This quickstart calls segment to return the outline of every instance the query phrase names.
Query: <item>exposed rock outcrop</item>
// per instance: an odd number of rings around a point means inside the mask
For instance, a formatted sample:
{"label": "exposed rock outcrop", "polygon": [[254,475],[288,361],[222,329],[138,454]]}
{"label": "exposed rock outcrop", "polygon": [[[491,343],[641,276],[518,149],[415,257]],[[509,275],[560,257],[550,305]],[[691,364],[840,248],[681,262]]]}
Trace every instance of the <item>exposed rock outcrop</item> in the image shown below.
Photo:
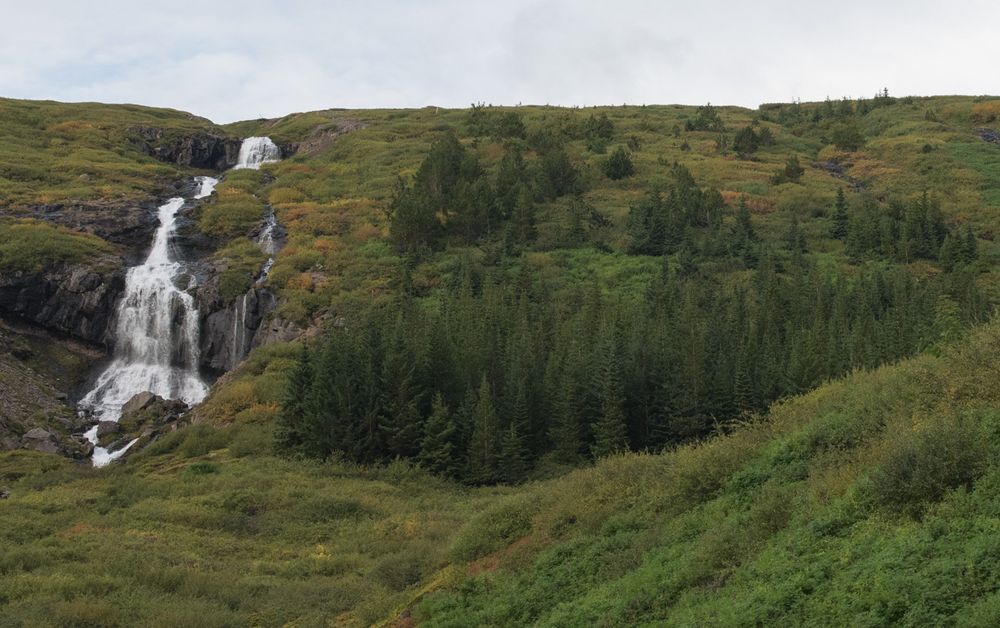
{"label": "exposed rock outcrop", "polygon": [[109,324],[114,315],[118,299],[124,288],[126,271],[123,259],[107,255],[84,265],[73,265],[54,267],[42,272],[18,272],[0,273],[0,313],[19,318],[91,343],[106,344]]}
{"label": "exposed rock outcrop", "polygon": [[189,408],[184,402],[176,400],[167,400],[147,392],[136,394],[123,408],[123,414],[118,422],[106,427],[104,422],[98,423],[98,436],[100,445],[113,452],[125,447],[134,440],[138,441],[126,451],[124,456],[130,455],[144,448],[164,434],[168,433],[189,422],[185,414]]}
{"label": "exposed rock outcrop", "polygon": [[138,149],[163,161],[183,166],[221,171],[229,168],[237,163],[241,140],[220,134],[203,132],[189,135],[180,135],[168,134],[163,128],[144,126],[130,128],[132,143]]}
{"label": "exposed rock outcrop", "polygon": [[264,343],[267,317],[276,306],[276,297],[266,288],[255,287],[223,308],[216,302],[204,309],[201,331],[201,357],[203,366],[220,373],[237,366],[251,349]]}

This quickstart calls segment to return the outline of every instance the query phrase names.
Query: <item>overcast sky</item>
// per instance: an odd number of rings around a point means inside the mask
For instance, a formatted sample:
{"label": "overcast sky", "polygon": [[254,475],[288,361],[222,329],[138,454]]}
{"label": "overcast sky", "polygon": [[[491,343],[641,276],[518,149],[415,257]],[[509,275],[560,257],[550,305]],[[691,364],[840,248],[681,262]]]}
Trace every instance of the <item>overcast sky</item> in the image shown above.
{"label": "overcast sky", "polygon": [[866,96],[885,86],[895,95],[1000,93],[1000,3],[995,0],[903,1],[715,0],[684,1],[590,0],[366,0],[361,2],[302,0],[230,2],[226,0],[4,0],[0,18],[0,96],[78,101],[129,102],[183,109],[222,122],[332,107],[467,106],[470,102],[578,105],[598,104],[703,103],[757,105],[762,102]]}

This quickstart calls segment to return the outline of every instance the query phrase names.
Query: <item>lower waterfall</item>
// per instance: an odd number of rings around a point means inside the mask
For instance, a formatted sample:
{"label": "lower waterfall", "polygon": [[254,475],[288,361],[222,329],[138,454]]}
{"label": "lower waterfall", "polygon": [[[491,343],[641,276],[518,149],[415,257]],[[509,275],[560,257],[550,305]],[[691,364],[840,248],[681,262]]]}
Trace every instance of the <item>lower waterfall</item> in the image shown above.
{"label": "lower waterfall", "polygon": [[[209,390],[198,374],[199,350],[199,315],[193,295],[176,285],[184,266],[170,257],[170,239],[176,229],[177,214],[186,200],[180,197],[173,197],[158,208],[159,224],[152,247],[144,263],[128,270],[124,295],[118,307],[114,331],[115,345],[113,361],[98,378],[93,389],[84,396],[78,405],[92,412],[99,421],[117,421],[125,404],[136,394],[147,391],[168,399],[180,399],[189,404],[199,403]],[[93,459],[95,466],[101,466],[123,454],[135,441],[112,453],[97,445],[97,424],[84,435],[95,445]],[[199,189],[194,198],[203,198],[210,195],[218,181],[210,177],[198,177]]]}

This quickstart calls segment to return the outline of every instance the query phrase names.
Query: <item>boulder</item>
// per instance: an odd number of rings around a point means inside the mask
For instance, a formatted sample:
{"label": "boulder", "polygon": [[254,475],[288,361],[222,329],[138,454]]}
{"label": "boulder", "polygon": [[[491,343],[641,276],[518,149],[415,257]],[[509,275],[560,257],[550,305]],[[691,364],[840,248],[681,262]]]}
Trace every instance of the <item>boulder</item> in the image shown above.
{"label": "boulder", "polygon": [[119,424],[114,421],[102,421],[98,423],[97,436],[100,437],[105,435],[118,433],[121,429]]}
{"label": "boulder", "polygon": [[53,434],[41,427],[35,427],[24,434],[23,438],[27,440],[53,440]]}
{"label": "boulder", "polygon": [[133,414],[146,408],[157,400],[165,401],[161,398],[148,391],[144,391],[136,394],[122,407],[122,415]]}

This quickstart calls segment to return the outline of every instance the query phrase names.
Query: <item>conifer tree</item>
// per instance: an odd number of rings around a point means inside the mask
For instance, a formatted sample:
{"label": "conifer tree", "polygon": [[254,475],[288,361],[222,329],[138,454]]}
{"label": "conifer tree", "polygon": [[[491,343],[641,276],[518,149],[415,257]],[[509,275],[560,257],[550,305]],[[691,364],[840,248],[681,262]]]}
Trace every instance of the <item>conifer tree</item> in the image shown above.
{"label": "conifer tree", "polygon": [[312,386],[313,372],[310,355],[308,347],[304,345],[301,350],[296,367],[291,372],[283,400],[278,422],[277,440],[281,448],[300,449],[306,441],[312,436],[307,429],[306,423],[308,408],[307,399]]}
{"label": "conifer tree", "polygon": [[838,188],[836,199],[834,205],[833,224],[831,230],[831,237],[840,240],[846,240],[848,234],[849,220],[847,209],[847,202],[842,188]]}
{"label": "conifer tree", "polygon": [[562,365],[560,374],[556,380],[557,388],[553,391],[552,400],[553,415],[549,427],[549,438],[552,442],[554,456],[558,461],[571,464],[578,461],[582,445],[581,413],[579,408],[576,381],[567,360]]}
{"label": "conifer tree", "polygon": [[591,453],[596,459],[624,451],[628,448],[627,437],[626,418],[624,410],[625,397],[623,384],[621,378],[621,365],[617,343],[613,330],[609,330],[602,350],[604,354],[602,368],[600,375],[600,416],[592,428],[593,438]]}
{"label": "conifer tree", "polygon": [[474,483],[485,484],[496,482],[499,478],[499,464],[502,434],[494,407],[491,389],[485,373],[479,387],[474,414],[474,426],[469,445],[467,478]]}
{"label": "conifer tree", "polygon": [[962,243],[961,257],[964,263],[970,264],[976,260],[978,256],[978,245],[977,240],[970,226],[966,226]]}
{"label": "conifer tree", "polygon": [[440,393],[436,393],[433,399],[431,413],[424,424],[423,437],[420,444],[419,462],[434,473],[446,475],[452,475],[456,470],[456,465],[454,440],[456,427],[449,411]]}
{"label": "conifer tree", "polygon": [[419,408],[420,402],[420,392],[417,385],[415,364],[405,343],[406,330],[403,315],[399,314],[388,339],[384,341],[380,390],[382,398],[380,406],[382,416],[379,421],[379,426],[384,434],[389,453],[396,456],[411,457],[419,452],[422,427]]}
{"label": "conifer tree", "polygon": [[526,245],[530,243],[535,239],[537,232],[535,221],[535,205],[530,191],[526,186],[522,186],[519,191],[515,204],[512,211],[512,231],[516,242],[521,245]]}
{"label": "conifer tree", "polygon": [[501,445],[499,464],[499,479],[508,484],[515,484],[524,480],[530,468],[530,453],[526,444],[524,434],[519,431],[515,422],[511,422],[504,434]]}
{"label": "conifer tree", "polygon": [[607,159],[604,165],[604,172],[609,179],[616,180],[631,177],[635,171],[630,155],[624,148],[620,147]]}

